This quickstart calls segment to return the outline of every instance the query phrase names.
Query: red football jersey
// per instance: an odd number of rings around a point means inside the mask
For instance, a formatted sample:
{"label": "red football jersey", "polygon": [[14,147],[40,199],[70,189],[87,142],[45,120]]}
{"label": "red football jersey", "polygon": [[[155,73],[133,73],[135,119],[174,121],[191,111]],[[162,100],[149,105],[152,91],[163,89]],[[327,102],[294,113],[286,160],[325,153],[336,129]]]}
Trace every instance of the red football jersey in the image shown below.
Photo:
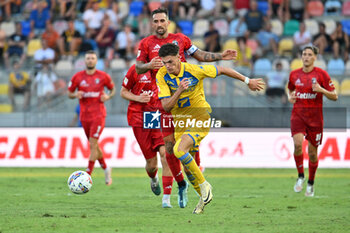
{"label": "red football jersey", "polygon": [[143,111],[155,111],[161,107],[161,103],[158,97],[158,89],[156,84],[156,80],[154,77],[152,78],[150,71],[143,74],[137,74],[135,67],[135,65],[132,65],[124,78],[122,86],[127,89],[131,91],[132,94],[139,95],[145,92],[152,96],[150,101],[147,103],[143,103],[132,101],[129,102],[127,117],[128,117],[128,122],[130,126],[139,127],[143,127]]}
{"label": "red football jersey", "polygon": [[315,68],[309,73],[305,73],[302,68],[294,70],[290,74],[289,80],[288,87],[290,91],[294,91],[297,98],[292,111],[292,117],[296,114],[303,118],[306,123],[319,122],[323,122],[322,105],[323,107],[323,94],[312,91],[312,86],[313,80],[316,80],[319,85],[329,91],[334,91],[334,86],[327,72],[317,67],[313,67]]}
{"label": "red football jersey", "polygon": [[[179,46],[179,53],[182,62],[186,62],[185,52],[187,55],[191,55],[196,52],[198,48],[192,44],[191,40],[186,36],[184,34],[180,33],[175,34],[169,33],[167,38],[161,39],[157,38],[157,36],[153,35],[149,36],[140,41],[137,57],[136,61],[141,61],[147,63],[151,61],[154,57],[158,57],[158,52],[161,46],[167,43],[173,43]],[[152,70],[152,76],[155,77],[158,70]]]}
{"label": "red football jersey", "polygon": [[67,89],[71,92],[73,92],[77,89],[84,92],[83,97],[79,101],[81,110],[80,111],[80,121],[87,121],[92,119],[96,117],[106,117],[106,110],[103,102],[101,102],[100,97],[104,90],[105,85],[109,90],[113,89],[114,85],[110,76],[106,73],[102,71],[97,70],[93,75],[88,75],[85,70],[77,72],[72,78]]}

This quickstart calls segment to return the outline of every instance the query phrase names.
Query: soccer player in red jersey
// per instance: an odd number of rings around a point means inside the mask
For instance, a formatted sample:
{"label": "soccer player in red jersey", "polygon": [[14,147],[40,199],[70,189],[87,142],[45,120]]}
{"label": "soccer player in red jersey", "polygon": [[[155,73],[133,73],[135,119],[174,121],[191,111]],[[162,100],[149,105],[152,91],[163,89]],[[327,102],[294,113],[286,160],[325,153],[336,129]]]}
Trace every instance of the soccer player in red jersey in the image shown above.
{"label": "soccer player in red jersey", "polygon": [[[142,40],[139,45],[138,55],[136,61],[136,70],[138,74],[141,74],[151,70],[152,78],[156,78],[157,71],[164,65],[158,55],[158,51],[162,45],[169,43],[173,43],[180,47],[179,54],[182,62],[186,62],[186,54],[189,55],[202,62],[211,62],[221,60],[232,60],[236,58],[237,54],[236,50],[226,50],[222,53],[214,53],[203,51],[197,48],[186,35],[179,33],[174,34],[168,32],[168,27],[170,23],[167,9],[163,8],[158,8],[152,12],[152,28],[155,34],[147,37]],[[179,186],[178,199],[178,203],[181,208],[184,208],[187,204],[187,193],[188,185],[183,176],[180,162],[173,153],[173,147],[175,143],[174,134],[174,128],[166,129],[167,130],[162,129],[163,137],[165,144],[167,162],[172,173]],[[195,156],[195,160],[200,167],[199,152]],[[193,180],[192,174],[185,170],[189,180]],[[163,117],[167,117],[165,111],[161,109]]]}
{"label": "soccer player in red jersey", "polygon": [[322,143],[323,129],[323,112],[322,108],[323,102],[322,98],[325,96],[331,100],[336,101],[338,97],[330,77],[327,72],[317,67],[314,67],[314,63],[317,57],[318,52],[318,48],[311,46],[306,46],[302,51],[302,57],[303,67],[295,70],[290,73],[288,86],[289,92],[288,98],[291,103],[294,104],[291,116],[291,131],[294,143],[294,157],[298,173],[298,178],[294,188],[294,192],[301,192],[303,188],[304,176],[302,144],[305,137],[308,141],[309,169],[309,176],[305,196],[314,196],[314,181],[316,172],[318,165],[317,148]]}
{"label": "soccer player in red jersey", "polygon": [[146,160],[146,171],[151,181],[151,189],[155,195],[160,195],[161,192],[157,173],[158,167],[157,152],[159,152],[162,166],[162,181],[163,191],[162,208],[171,208],[170,197],[172,188],[173,178],[172,174],[168,166],[165,156],[165,150],[163,138],[160,128],[156,129],[143,129],[143,116],[144,112],[156,112],[159,108],[160,101],[158,99],[156,80],[151,75],[150,71],[140,75],[136,73],[135,65],[132,65],[124,78],[120,94],[123,98],[130,101],[127,116],[129,125],[132,126],[133,131],[137,141]]}
{"label": "soccer player in red jersey", "polygon": [[[77,98],[79,99],[80,109],[80,120],[90,145],[90,154],[87,172],[91,175],[96,160],[98,160],[105,173],[105,181],[107,185],[111,185],[112,181],[111,174],[111,168],[107,166],[103,156],[102,151],[98,144],[98,140],[104,128],[105,124],[106,110],[104,104],[104,102],[112,98],[115,94],[115,89],[114,84],[110,76],[106,73],[102,71],[96,70],[97,56],[94,51],[88,51],[85,55],[85,59],[86,69],[75,74],[70,81],[68,88],[68,97],[72,99]],[[110,91],[108,95],[104,92],[106,86]]]}

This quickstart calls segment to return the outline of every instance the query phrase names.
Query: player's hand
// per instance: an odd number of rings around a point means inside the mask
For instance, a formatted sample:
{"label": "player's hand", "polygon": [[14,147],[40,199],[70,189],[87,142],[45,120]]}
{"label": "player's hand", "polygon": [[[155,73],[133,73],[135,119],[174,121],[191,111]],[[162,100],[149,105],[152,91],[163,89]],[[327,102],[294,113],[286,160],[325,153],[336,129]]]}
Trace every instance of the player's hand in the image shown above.
{"label": "player's hand", "polygon": [[322,92],[322,87],[316,82],[317,83],[313,83],[312,86],[312,90],[315,92]]}
{"label": "player's hand", "polygon": [[222,60],[235,60],[237,57],[237,52],[236,50],[228,49],[229,50],[225,50],[222,54]]}
{"label": "player's hand", "polygon": [[144,92],[142,93],[138,96],[138,100],[137,101],[141,103],[147,103],[151,100],[151,96],[147,93]]}
{"label": "player's hand", "polygon": [[84,92],[83,91],[79,91],[76,93],[76,97],[79,99],[82,99],[83,98]]}
{"label": "player's hand", "polygon": [[293,104],[296,102],[296,98],[295,91],[293,91],[293,93],[292,91],[288,97],[288,101]]}
{"label": "player's hand", "polygon": [[160,69],[163,65],[163,64],[162,60],[158,57],[153,58],[150,62],[150,68],[152,69],[156,69],[156,70]]}
{"label": "player's hand", "polygon": [[262,80],[264,79],[259,78],[257,79],[250,79],[249,82],[248,86],[250,90],[255,91],[259,91],[264,89],[265,85],[264,81]]}
{"label": "player's hand", "polygon": [[179,85],[178,89],[182,92],[188,89],[189,85],[189,83],[188,78],[185,78],[181,80]]}
{"label": "player's hand", "polygon": [[110,99],[110,96],[108,95],[104,92],[103,91],[100,97],[101,102],[105,102]]}

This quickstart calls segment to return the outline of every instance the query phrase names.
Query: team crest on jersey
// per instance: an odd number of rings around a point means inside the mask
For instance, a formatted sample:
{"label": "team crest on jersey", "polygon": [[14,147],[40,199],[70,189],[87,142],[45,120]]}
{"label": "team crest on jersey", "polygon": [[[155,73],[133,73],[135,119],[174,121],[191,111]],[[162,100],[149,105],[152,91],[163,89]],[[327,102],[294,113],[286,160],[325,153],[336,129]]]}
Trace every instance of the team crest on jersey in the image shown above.
{"label": "team crest on jersey", "polygon": [[99,84],[100,80],[97,78],[96,80],[95,78],[95,83],[98,84]]}
{"label": "team crest on jersey", "polygon": [[178,46],[178,42],[175,40],[173,41],[172,42],[172,43]]}
{"label": "team crest on jersey", "polygon": [[89,86],[85,80],[84,80],[80,82],[79,86]]}
{"label": "team crest on jersey", "polygon": [[295,83],[295,86],[303,86],[304,85],[299,78],[298,78]]}

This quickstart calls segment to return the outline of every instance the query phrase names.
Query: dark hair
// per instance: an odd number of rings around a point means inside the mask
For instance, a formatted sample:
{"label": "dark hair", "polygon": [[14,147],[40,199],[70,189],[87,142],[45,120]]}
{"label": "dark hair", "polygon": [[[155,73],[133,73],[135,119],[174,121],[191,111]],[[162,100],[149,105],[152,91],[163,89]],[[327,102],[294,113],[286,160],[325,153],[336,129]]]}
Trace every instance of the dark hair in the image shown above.
{"label": "dark hair", "polygon": [[302,49],[302,53],[303,52],[307,49],[308,49],[312,50],[315,55],[317,55],[319,53],[319,49],[315,46],[312,45],[306,46]]}
{"label": "dark hair", "polygon": [[179,49],[180,48],[176,45],[172,43],[169,43],[162,45],[161,48],[160,48],[158,53],[159,57],[174,56],[178,55]]}
{"label": "dark hair", "polygon": [[166,8],[162,7],[159,8],[155,10],[151,12],[153,13],[151,14],[153,18],[154,13],[155,14],[162,13],[166,14],[167,18],[168,16],[168,10]]}
{"label": "dark hair", "polygon": [[93,50],[89,50],[85,52],[85,55],[90,54],[95,54],[97,57],[97,53]]}

